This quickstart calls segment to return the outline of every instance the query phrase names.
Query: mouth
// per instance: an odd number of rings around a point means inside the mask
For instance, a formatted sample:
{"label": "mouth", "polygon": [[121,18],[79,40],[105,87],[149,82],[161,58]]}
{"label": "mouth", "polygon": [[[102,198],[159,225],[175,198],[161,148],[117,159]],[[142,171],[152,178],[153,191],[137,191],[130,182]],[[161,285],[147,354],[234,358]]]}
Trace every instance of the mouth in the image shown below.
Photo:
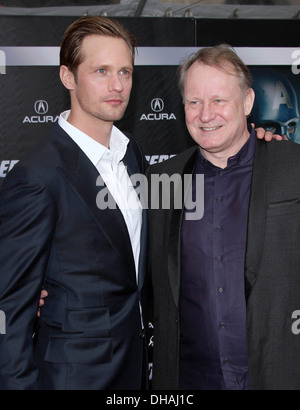
{"label": "mouth", "polygon": [[223,126],[216,126],[214,127],[199,127],[204,131],[213,131],[218,129],[222,127]]}
{"label": "mouth", "polygon": [[123,100],[119,99],[109,99],[111,100],[106,100],[106,104],[107,103],[114,106],[118,106],[123,104]]}

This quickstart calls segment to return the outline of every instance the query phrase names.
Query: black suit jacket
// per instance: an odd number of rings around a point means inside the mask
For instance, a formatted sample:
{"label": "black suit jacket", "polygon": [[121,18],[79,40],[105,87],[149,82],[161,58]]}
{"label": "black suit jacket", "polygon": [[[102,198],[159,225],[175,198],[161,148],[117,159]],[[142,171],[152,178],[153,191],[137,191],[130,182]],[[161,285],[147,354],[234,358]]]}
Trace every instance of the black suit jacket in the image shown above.
{"label": "black suit jacket", "polygon": [[[290,142],[271,142],[257,141],[253,171],[248,226],[245,273],[247,313],[247,339],[250,380],[252,389],[300,389],[300,336],[292,332],[293,312],[300,309],[300,149],[300,145]],[[183,214],[182,209],[174,209],[149,209],[150,245],[150,263],[152,274],[154,301],[154,330],[153,389],[178,389],[180,324],[179,319],[180,275],[180,241],[181,223]],[[165,162],[150,167],[150,182],[152,174],[192,174],[196,163],[198,149],[194,147]],[[171,192],[171,197],[183,194],[175,187]]]}
{"label": "black suit jacket", "polygon": [[[0,389],[140,389],[141,385],[144,342],[142,335],[139,301],[144,305],[143,288],[145,275],[147,224],[145,211],[143,211],[143,225],[141,239],[141,253],[137,285],[133,254],[126,225],[119,208],[100,210],[96,204],[96,196],[102,187],[96,186],[98,172],[83,152],[57,124],[50,137],[32,154],[17,164],[7,177],[2,187],[0,198],[0,309],[6,313],[6,335],[0,335]],[[123,161],[127,167],[129,174],[144,173],[146,162],[142,153],[135,140],[131,138]],[[43,285],[49,293],[36,328],[36,315],[40,292]]]}

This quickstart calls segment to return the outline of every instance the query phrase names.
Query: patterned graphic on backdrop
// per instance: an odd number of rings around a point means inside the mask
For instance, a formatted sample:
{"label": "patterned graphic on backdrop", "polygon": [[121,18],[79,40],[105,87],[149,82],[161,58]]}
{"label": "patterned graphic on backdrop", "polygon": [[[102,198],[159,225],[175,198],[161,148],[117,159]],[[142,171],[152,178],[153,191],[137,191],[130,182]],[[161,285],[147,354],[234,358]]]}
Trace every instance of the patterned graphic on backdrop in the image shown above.
{"label": "patterned graphic on backdrop", "polygon": [[256,126],[261,126],[275,134],[283,135],[284,139],[288,139],[300,143],[300,132],[298,124],[299,120],[299,79],[297,75],[293,74],[290,68],[278,67],[274,68],[268,67],[257,67],[252,69],[253,85],[255,93],[255,103],[253,108],[251,117]]}
{"label": "patterned graphic on backdrop", "polygon": [[[137,36],[138,49],[134,74],[134,83],[128,108],[123,119],[116,124],[123,130],[131,132],[140,143],[147,158],[151,164],[166,160],[194,144],[185,127],[182,99],[177,86],[177,66],[181,60],[199,47],[225,42],[233,45],[253,71],[255,89],[257,97],[252,117],[257,126],[262,125],[277,133],[284,133],[296,142],[300,142],[299,115],[300,77],[297,63],[300,53],[300,46],[295,48],[296,38],[292,34],[300,25],[300,21],[244,21],[218,20],[217,30],[214,20],[196,20],[192,18],[165,19],[159,18],[140,19],[134,18],[120,18],[119,20]],[[61,112],[69,108],[69,98],[68,93],[61,84],[58,75],[58,60],[59,46],[64,30],[77,17],[27,17],[21,18],[1,16],[0,47],[0,185],[7,174],[22,156],[43,138],[47,138],[53,125]],[[289,35],[279,37],[278,26]],[[255,31],[247,30],[255,24]],[[241,32],[241,36],[236,36],[236,32]]]}

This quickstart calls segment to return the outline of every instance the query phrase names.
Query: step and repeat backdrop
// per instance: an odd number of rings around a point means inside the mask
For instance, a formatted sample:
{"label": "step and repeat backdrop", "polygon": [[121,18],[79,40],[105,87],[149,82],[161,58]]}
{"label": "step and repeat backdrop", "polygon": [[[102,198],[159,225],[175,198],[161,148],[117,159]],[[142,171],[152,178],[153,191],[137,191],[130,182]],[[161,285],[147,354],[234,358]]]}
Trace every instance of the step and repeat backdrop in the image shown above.
{"label": "step and repeat backdrop", "polygon": [[[145,155],[151,164],[165,160],[191,146],[193,142],[186,130],[182,100],[177,85],[177,68],[181,61],[200,47],[224,43],[232,45],[241,57],[250,67],[253,75],[256,100],[251,120],[258,126],[263,127],[300,143],[299,105],[300,95],[300,59],[299,20],[260,20],[169,18],[117,18],[136,36],[138,45],[131,98],[124,118],[117,125],[121,130],[131,132],[141,144]],[[23,155],[42,139],[48,137],[51,128],[61,112],[69,108],[69,96],[59,80],[59,45],[65,29],[77,17],[0,16],[0,186],[9,171]]]}

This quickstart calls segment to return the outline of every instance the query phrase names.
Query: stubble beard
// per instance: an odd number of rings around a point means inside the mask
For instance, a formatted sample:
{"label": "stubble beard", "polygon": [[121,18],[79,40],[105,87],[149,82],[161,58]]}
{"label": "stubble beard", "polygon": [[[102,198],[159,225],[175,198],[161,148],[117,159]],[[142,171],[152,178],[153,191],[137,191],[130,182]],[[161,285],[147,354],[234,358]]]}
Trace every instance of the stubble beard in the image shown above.
{"label": "stubble beard", "polygon": [[128,103],[125,104],[125,103],[118,107],[113,107],[112,106],[110,110],[102,109],[100,108],[96,113],[95,111],[94,116],[100,120],[107,122],[113,122],[118,121],[122,119],[125,113]]}

